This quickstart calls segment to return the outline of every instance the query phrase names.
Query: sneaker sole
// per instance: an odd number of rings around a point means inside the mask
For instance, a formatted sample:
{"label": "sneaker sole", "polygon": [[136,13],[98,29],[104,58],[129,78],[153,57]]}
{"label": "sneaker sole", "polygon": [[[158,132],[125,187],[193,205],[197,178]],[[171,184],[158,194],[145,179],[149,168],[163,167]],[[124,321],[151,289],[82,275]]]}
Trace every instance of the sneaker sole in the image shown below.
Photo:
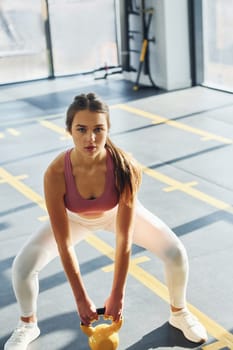
{"label": "sneaker sole", "polygon": [[206,339],[194,340],[194,339],[186,335],[183,331],[178,325],[174,323],[170,320],[169,319],[169,324],[173,327],[181,331],[185,338],[190,341],[194,343],[201,344],[206,342],[208,340]]}

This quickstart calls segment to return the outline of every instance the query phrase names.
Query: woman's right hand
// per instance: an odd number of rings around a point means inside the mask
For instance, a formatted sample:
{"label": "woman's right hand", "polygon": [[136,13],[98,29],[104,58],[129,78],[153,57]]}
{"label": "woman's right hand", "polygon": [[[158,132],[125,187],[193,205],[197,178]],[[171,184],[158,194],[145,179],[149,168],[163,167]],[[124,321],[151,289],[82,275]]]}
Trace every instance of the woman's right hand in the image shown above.
{"label": "woman's right hand", "polygon": [[98,320],[98,315],[97,313],[95,304],[93,303],[91,299],[87,298],[77,302],[78,311],[80,319],[82,324],[88,327],[93,320]]}

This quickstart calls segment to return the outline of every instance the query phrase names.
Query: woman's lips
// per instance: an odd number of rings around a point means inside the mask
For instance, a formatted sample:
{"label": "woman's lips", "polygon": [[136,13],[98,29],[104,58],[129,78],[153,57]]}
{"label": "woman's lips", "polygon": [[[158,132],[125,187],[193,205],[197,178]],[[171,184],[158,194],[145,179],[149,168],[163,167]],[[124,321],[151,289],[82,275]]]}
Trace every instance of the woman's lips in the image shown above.
{"label": "woman's lips", "polygon": [[96,146],[88,146],[84,148],[86,149],[86,150],[90,152],[95,150],[96,148]]}

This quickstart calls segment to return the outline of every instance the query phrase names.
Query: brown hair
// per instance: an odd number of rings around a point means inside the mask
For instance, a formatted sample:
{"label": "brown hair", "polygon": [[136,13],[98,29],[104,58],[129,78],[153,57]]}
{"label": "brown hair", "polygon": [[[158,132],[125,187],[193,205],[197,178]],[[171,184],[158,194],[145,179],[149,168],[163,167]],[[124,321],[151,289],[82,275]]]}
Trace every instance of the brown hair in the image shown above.
{"label": "brown hair", "polygon": [[[142,175],[140,166],[132,156],[122,150],[118,147],[107,137],[106,145],[105,146],[110,152],[112,156],[115,169],[116,186],[118,190],[119,194],[121,198],[127,205],[131,206],[136,193],[141,183],[141,179]],[[72,103],[68,108],[66,116],[66,125],[67,131],[71,131],[72,124],[74,117],[76,113],[82,110],[87,110],[95,112],[104,113],[106,116],[106,118],[108,129],[110,129],[110,124],[109,109],[108,105],[101,100],[96,94],[92,93],[86,94],[81,94],[75,97]]]}

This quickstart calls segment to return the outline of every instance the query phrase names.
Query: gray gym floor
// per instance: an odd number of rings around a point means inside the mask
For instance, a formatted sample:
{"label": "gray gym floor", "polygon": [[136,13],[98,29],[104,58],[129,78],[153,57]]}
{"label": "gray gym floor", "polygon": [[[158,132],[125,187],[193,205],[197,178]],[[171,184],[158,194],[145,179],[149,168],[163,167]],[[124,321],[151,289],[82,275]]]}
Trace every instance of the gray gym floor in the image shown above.
{"label": "gray gym floor", "polygon": [[[123,326],[119,333],[120,339],[119,350],[180,349],[203,349],[208,350],[233,349],[233,253],[233,95],[203,87],[198,87],[167,93],[148,88],[132,91],[132,84],[116,77],[94,82],[93,78],[71,77],[4,86],[0,87],[0,142],[1,146],[0,173],[0,244],[1,248],[0,263],[0,345],[1,349],[18,321],[19,313],[11,285],[11,264],[18,251],[29,235],[33,234],[47,217],[43,200],[43,173],[50,161],[60,152],[72,145],[71,140],[64,132],[65,109],[77,93],[95,91],[111,105],[111,134],[113,141],[136,157],[144,168],[144,176],[139,198],[146,207],[165,221],[175,232],[186,246],[190,263],[190,275],[188,287],[188,300],[190,308],[206,326],[209,334],[209,342],[201,346],[186,341],[180,332],[168,325],[169,307],[161,262],[150,253],[134,246],[128,280]],[[60,260],[56,259],[40,274],[39,321],[41,336],[29,346],[30,350],[49,348],[51,350],[82,350],[89,349],[87,337],[81,332],[71,291],[62,270]],[[76,248],[83,277],[91,297],[98,307],[102,307],[111,286],[112,271],[111,267],[114,237],[107,232],[100,232],[83,242]]]}

